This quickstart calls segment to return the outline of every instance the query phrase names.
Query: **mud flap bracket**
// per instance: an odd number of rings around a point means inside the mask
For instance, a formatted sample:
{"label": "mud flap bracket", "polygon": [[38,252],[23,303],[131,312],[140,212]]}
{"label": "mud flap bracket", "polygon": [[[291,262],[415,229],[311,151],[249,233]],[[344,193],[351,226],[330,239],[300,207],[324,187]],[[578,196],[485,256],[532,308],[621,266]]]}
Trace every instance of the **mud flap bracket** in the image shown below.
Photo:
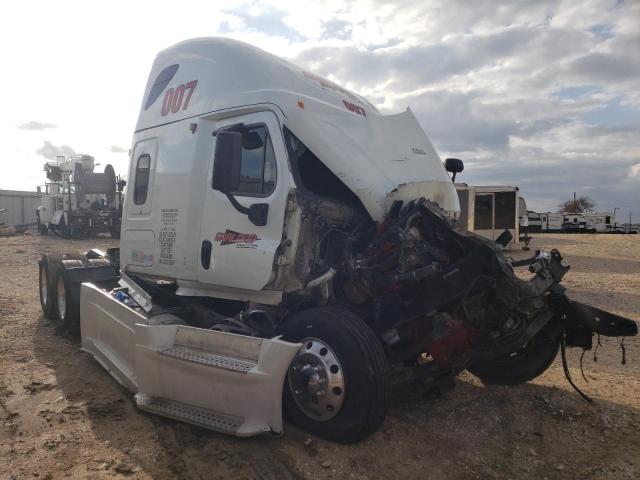
{"label": "mud flap bracket", "polygon": [[624,317],[608,312],[592,306],[564,298],[558,302],[562,313],[564,327],[567,333],[567,346],[579,346],[587,349],[591,349],[591,337],[593,333],[606,336],[617,337],[635,336],[638,332],[637,324],[633,321]]}

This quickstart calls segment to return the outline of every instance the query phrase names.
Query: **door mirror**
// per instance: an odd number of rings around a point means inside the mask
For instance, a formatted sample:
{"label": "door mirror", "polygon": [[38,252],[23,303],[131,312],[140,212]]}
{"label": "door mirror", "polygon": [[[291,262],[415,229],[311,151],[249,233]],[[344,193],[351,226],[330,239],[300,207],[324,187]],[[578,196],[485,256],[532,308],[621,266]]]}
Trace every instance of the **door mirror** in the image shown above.
{"label": "door mirror", "polygon": [[447,158],[444,163],[445,170],[453,174],[452,177],[452,181],[455,182],[456,174],[461,173],[464,169],[464,165],[462,160],[455,158]]}
{"label": "door mirror", "polygon": [[40,195],[42,193],[41,188],[41,186],[37,186],[37,193]]}
{"label": "door mirror", "polygon": [[212,181],[212,188],[228,194],[234,191],[238,190],[240,182],[241,160],[242,154],[242,134],[238,132],[226,131],[221,131],[216,134],[216,142]]}

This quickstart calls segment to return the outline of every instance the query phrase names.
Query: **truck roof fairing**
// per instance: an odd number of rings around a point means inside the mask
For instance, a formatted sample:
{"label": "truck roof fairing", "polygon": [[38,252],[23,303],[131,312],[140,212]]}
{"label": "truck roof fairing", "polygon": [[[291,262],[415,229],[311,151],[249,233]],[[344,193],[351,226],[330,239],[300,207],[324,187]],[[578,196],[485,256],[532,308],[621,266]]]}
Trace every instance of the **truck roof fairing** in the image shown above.
{"label": "truck roof fairing", "polygon": [[[410,109],[400,114],[383,115],[369,102],[360,96],[291,63],[242,42],[224,38],[202,38],[181,42],[159,53],[150,74],[136,127],[137,131],[240,106],[271,104],[277,106],[284,116],[284,124],[337,176],[358,196],[374,220],[381,220],[392,199],[406,200],[415,195],[424,196],[436,202],[446,211],[455,216],[460,211],[457,195],[436,151]],[[163,113],[163,91],[176,85],[188,84],[196,79],[197,84],[187,110],[182,108],[168,116]]]}

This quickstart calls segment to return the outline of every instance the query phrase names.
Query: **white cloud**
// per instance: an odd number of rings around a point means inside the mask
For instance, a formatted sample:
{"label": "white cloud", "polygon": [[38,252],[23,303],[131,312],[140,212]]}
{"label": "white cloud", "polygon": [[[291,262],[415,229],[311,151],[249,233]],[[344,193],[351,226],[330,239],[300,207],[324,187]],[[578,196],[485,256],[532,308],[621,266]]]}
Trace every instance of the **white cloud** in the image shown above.
{"label": "white cloud", "polygon": [[125,148],[121,146],[113,144],[108,148],[109,152],[115,153],[119,154],[128,152],[127,148]]}
{"label": "white cloud", "polygon": [[44,141],[42,147],[38,149],[35,153],[42,156],[48,160],[55,160],[57,156],[65,156],[72,155],[76,153],[72,148],[67,145],[56,146],[52,142],[48,141]]}
{"label": "white cloud", "polygon": [[35,121],[30,121],[19,124],[16,128],[23,130],[31,130],[38,131],[55,128],[58,128],[58,125],[52,123]]}
{"label": "white cloud", "polygon": [[[443,0],[414,1],[336,0],[229,1],[220,6],[196,0],[178,12],[170,2],[127,2],[116,0],[97,10],[93,5],[39,2],[37,6],[16,1],[5,6],[6,25],[0,32],[0,51],[6,71],[20,72],[20,88],[7,76],[0,77],[0,90],[15,93],[3,96],[0,155],[12,159],[20,149],[20,171],[2,184],[25,186],[41,173],[41,161],[35,150],[51,155],[58,145],[94,155],[100,163],[113,163],[119,173],[126,171],[126,154],[150,66],[157,51],[186,38],[221,34],[251,43],[272,53],[287,57],[364,95],[385,112],[397,112],[410,106],[443,156],[460,156],[468,165],[461,179],[470,183],[517,183],[533,208],[552,208],[574,190],[592,195],[603,209],[639,210],[640,166],[640,2],[609,0],[539,0],[534,2]],[[16,129],[17,119],[44,118],[54,123],[30,121],[20,125],[62,125],[47,131],[46,144],[36,128]],[[58,28],[64,22],[74,24],[74,29]]]}

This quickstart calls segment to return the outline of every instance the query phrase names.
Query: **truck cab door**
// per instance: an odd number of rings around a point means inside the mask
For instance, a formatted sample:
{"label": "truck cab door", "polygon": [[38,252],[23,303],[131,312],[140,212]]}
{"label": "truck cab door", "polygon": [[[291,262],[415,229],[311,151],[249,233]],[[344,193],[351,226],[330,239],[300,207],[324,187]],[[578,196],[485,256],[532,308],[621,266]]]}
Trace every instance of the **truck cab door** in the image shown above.
{"label": "truck cab door", "polygon": [[[213,288],[217,286],[226,290],[230,288],[255,291],[263,289],[272,277],[274,258],[282,240],[284,220],[288,193],[292,182],[287,163],[286,151],[279,121],[274,113],[265,111],[235,117],[216,122],[212,136],[211,153],[207,177],[203,180],[206,184],[200,236],[200,247],[197,271],[197,281]],[[266,204],[268,209],[266,225],[257,227],[247,216],[236,209],[224,193],[211,188],[215,153],[216,131],[241,123],[242,137],[241,181],[238,190],[232,194],[240,204],[247,208],[254,204]]]}

